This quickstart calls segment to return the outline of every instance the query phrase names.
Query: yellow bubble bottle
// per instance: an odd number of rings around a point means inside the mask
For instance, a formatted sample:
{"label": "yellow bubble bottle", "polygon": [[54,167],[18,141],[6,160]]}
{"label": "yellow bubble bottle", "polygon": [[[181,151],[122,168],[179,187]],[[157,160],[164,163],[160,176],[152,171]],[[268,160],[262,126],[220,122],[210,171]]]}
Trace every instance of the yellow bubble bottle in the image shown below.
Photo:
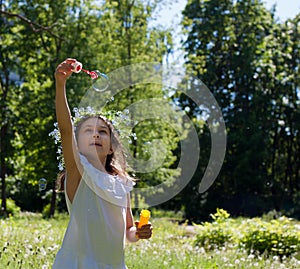
{"label": "yellow bubble bottle", "polygon": [[148,222],[150,218],[150,211],[148,210],[142,210],[140,214],[140,218],[138,226],[138,228],[140,228],[144,225],[148,224]]}

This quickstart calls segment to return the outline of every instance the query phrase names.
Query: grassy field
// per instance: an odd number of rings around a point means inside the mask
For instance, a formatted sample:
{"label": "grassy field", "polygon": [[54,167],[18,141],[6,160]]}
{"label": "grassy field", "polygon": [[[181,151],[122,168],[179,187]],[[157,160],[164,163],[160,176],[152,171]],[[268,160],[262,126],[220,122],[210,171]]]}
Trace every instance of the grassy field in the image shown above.
{"label": "grassy field", "polygon": [[[191,268],[199,269],[218,268],[222,269],[229,268],[260,268],[264,269],[275,268],[295,268],[300,268],[300,258],[298,253],[289,257],[270,256],[270,257],[257,256],[239,247],[235,243],[226,244],[221,248],[209,251],[194,244],[197,232],[197,228],[185,225],[179,225],[175,222],[162,218],[152,218],[154,230],[153,238],[149,240],[142,240],[134,244],[127,244],[126,249],[126,263],[129,269],[144,269],[149,268],[153,269],[168,268],[180,269]],[[43,219],[40,215],[23,213],[21,217],[0,220],[0,269],[42,269],[51,268],[52,263],[61,243],[68,221],[68,216],[64,215],[60,215],[53,219],[47,220]],[[234,228],[238,234],[238,229]]]}

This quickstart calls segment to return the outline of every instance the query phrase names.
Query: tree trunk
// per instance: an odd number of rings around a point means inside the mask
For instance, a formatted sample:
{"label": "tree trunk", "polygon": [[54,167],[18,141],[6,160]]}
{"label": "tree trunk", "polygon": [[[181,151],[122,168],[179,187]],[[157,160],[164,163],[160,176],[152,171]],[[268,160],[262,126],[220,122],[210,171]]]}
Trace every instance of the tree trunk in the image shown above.
{"label": "tree trunk", "polygon": [[7,216],[7,212],[6,193],[6,167],[5,158],[6,146],[4,140],[5,142],[5,138],[7,135],[8,124],[3,124],[5,125],[1,126],[1,131],[0,150],[1,155],[0,158],[0,169],[1,189],[1,201],[0,216]]}
{"label": "tree trunk", "polygon": [[49,217],[54,217],[56,205],[56,198],[55,183],[52,190],[52,195],[51,199],[50,208]]}

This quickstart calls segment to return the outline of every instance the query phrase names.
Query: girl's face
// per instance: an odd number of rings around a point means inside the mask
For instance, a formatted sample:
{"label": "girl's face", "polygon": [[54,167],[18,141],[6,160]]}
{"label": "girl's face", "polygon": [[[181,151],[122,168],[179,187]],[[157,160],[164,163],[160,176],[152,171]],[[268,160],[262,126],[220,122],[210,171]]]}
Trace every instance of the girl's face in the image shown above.
{"label": "girl's face", "polygon": [[96,118],[91,118],[82,123],[79,130],[77,142],[79,151],[82,154],[91,162],[96,162],[100,160],[103,166],[105,166],[106,160],[107,155],[112,154],[111,135],[110,129],[107,125],[102,119]]}

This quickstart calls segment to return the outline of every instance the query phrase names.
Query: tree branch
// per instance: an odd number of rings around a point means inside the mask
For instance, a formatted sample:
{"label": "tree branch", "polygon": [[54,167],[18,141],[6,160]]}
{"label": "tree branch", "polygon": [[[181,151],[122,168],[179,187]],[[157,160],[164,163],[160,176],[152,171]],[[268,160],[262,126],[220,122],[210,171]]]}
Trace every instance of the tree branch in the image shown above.
{"label": "tree branch", "polygon": [[43,26],[34,22],[27,18],[19,14],[12,13],[2,10],[0,10],[0,13],[6,15],[4,16],[12,17],[16,17],[22,21],[26,23],[31,27],[34,32],[38,32],[45,31],[49,33],[52,36],[61,40],[65,40],[64,39],[60,37],[51,31],[51,29],[57,24],[55,23],[48,27]]}

